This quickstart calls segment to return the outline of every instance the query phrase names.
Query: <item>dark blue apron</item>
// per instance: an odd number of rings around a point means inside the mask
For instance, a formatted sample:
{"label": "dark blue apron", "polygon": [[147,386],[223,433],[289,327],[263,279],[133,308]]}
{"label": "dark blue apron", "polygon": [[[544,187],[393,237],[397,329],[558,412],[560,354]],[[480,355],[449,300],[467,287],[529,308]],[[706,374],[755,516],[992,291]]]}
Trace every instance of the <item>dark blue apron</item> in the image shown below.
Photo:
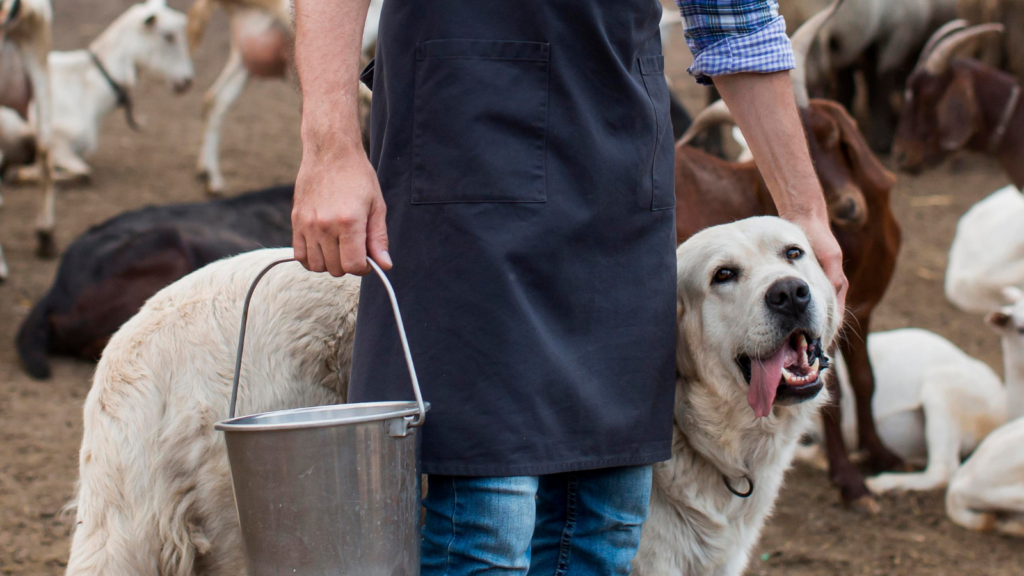
{"label": "dark blue apron", "polygon": [[[657,0],[388,0],[384,3],[376,61],[363,77],[373,88],[371,155],[388,208],[387,223],[394,268],[390,273],[404,316],[425,399],[433,405],[423,432],[423,465],[425,473],[480,476],[533,475],[657,462],[669,458],[675,375],[676,311],[673,142],[658,25],[662,12]],[[349,397],[354,402],[412,398],[386,293],[372,278],[362,284]]]}

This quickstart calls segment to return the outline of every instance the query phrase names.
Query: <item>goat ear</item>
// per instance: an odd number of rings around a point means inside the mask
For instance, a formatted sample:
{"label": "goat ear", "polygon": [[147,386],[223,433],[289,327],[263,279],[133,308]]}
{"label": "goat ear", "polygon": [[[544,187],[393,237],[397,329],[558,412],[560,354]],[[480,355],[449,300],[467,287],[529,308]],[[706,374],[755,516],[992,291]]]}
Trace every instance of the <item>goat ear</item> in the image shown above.
{"label": "goat ear", "polygon": [[148,28],[152,28],[155,26],[157,19],[157,14],[152,14],[146,18],[143,23]]}
{"label": "goat ear", "polygon": [[971,78],[968,73],[961,71],[956,71],[953,80],[948,87],[937,105],[937,118],[939,133],[939,147],[945,151],[951,151],[959,149],[966,145],[977,129],[980,122],[980,113],[976,99]]}
{"label": "goat ear", "polygon": [[852,166],[854,180],[861,189],[883,190],[888,191],[895,185],[896,176],[884,167],[881,162],[868,145],[854,120],[842,106],[835,102],[824,100],[815,100],[831,117],[838,127],[840,140],[844,145]]}
{"label": "goat ear", "polygon": [[809,127],[815,138],[827,150],[833,150],[839,145],[840,141],[841,129],[837,122],[829,115],[824,115],[810,114],[805,117]]}
{"label": "goat ear", "polygon": [[1007,286],[1001,289],[1001,295],[1005,302],[1009,304],[1013,304],[1024,298],[1024,291],[1015,286]]}
{"label": "goat ear", "polygon": [[1005,331],[1010,325],[1012,320],[1012,316],[1009,312],[1009,308],[1004,308],[999,310],[993,311],[986,315],[985,322],[988,326],[992,328],[998,333]]}

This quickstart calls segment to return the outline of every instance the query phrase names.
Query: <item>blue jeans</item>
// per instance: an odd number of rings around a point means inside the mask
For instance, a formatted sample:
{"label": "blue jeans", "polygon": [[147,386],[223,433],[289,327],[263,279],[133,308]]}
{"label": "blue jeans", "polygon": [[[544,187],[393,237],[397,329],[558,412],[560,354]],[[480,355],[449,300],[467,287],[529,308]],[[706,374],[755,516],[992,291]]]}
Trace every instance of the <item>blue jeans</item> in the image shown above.
{"label": "blue jeans", "polygon": [[422,550],[422,576],[456,576],[473,575],[502,576],[585,576],[628,575],[640,540],[641,526],[647,516],[651,486],[651,466],[638,466],[556,474],[536,477],[481,477],[429,476]]}

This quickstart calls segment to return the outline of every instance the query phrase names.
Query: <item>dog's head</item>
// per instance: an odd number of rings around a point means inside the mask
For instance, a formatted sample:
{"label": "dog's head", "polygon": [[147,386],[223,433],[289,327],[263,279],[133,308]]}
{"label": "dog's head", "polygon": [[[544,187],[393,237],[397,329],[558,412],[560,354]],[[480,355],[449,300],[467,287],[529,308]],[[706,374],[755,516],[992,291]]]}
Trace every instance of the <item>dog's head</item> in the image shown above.
{"label": "dog's head", "polygon": [[679,325],[678,367],[685,379],[697,380],[715,388],[719,396],[745,398],[757,417],[769,416],[773,406],[789,406],[817,398],[824,384],[824,371],[829,361],[826,355],[839,329],[836,295],[799,227],[775,217],[757,217],[706,229],[692,237],[677,250]]}

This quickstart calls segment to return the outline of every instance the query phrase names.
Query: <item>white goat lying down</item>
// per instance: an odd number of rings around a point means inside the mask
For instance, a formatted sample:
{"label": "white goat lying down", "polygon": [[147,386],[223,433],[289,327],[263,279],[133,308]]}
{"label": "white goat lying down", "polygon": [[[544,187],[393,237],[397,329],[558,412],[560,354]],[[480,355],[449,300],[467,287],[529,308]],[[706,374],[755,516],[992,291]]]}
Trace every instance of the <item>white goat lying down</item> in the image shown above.
{"label": "white goat lying down", "polygon": [[[191,84],[194,74],[185,34],[186,20],[185,14],[167,7],[164,0],[149,0],[132,6],[107,27],[87,49],[64,52],[51,52],[48,59],[50,80],[53,91],[53,136],[51,146],[51,158],[58,177],[75,179],[88,177],[92,170],[82,158],[94,152],[98,144],[100,124],[103,118],[118,107],[125,107],[127,121],[133,125],[131,91],[136,85],[140,69],[168,80],[177,92],[185,91]],[[39,178],[39,164],[19,171],[18,179],[33,180]]]}
{"label": "white goat lying down", "polygon": [[[895,490],[930,490],[946,487],[961,465],[961,459],[971,454],[986,436],[1009,419],[1024,415],[1024,337],[1008,326],[1011,321],[1010,307],[988,315],[986,322],[1002,336],[1006,383],[986,364],[969,356],[945,338],[922,329],[902,329],[868,335],[868,348],[876,380],[876,389],[872,402],[878,431],[883,441],[906,461],[926,465],[921,473],[886,473],[867,480],[868,488],[877,493]],[[841,401],[844,443],[851,449],[857,448],[857,431],[852,402]],[[843,361],[839,356],[836,370],[845,398],[849,398],[849,381]],[[812,461],[820,459],[819,444],[798,452],[798,459]],[[1016,288],[1006,289],[1006,298],[1016,301],[1022,296]],[[812,435],[821,440],[820,420]],[[1020,323],[1024,326],[1024,307],[1021,303]]]}
{"label": "white goat lying down", "polygon": [[1007,384],[1008,410],[1015,419],[997,429],[985,438],[952,479],[947,492],[946,503],[947,513],[953,521],[967,528],[983,531],[994,530],[1004,534],[1024,537],[1024,323],[1024,293],[1012,287],[1005,296],[1014,303],[989,314],[985,321],[1001,334]]}
{"label": "white goat lying down", "polygon": [[983,314],[1005,303],[1001,291],[1006,285],[1024,288],[1024,195],[1012,185],[1000,189],[976,204],[961,217],[950,251],[945,280],[946,297],[955,305],[965,311]]}
{"label": "white goat lying down", "polygon": [[966,528],[985,532],[994,531],[1011,536],[1024,537],[1024,447],[1024,417],[1020,417],[1002,426],[986,437],[953,478],[946,495],[946,510],[952,521]]}
{"label": "white goat lying down", "polygon": [[[770,510],[800,434],[826,397],[818,376],[822,354],[837,333],[835,296],[799,229],[776,218],[758,218],[710,229],[680,247],[680,331],[686,345],[680,348],[679,365],[684,376],[678,384],[673,462],[659,466],[655,479],[651,519],[645,527],[635,574],[658,576],[716,570],[725,576],[739,574]],[[214,263],[161,290],[113,336],[103,355],[85,405],[75,529],[67,575],[243,574],[244,565],[225,448],[213,424],[226,416],[241,304],[250,282],[267,263],[292,255],[290,248],[257,251]],[[308,273],[292,263],[271,270],[252,299],[239,403],[240,414],[342,402],[347,390],[359,279]],[[755,351],[777,350],[753,362],[748,355]],[[733,495],[729,489],[754,492],[748,499]],[[701,325],[723,328],[704,331]]]}

